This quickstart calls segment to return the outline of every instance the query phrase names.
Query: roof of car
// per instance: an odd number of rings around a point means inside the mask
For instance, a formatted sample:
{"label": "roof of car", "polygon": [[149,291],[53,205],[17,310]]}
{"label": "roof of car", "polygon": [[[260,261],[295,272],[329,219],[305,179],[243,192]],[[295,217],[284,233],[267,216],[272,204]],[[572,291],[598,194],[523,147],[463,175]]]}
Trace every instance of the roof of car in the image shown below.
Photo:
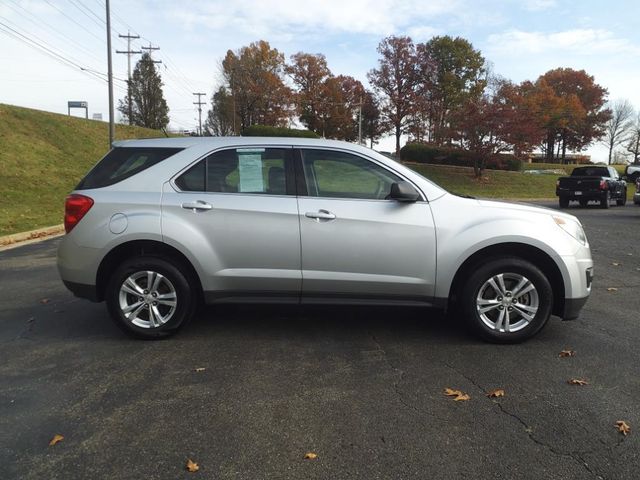
{"label": "roof of car", "polygon": [[295,137],[253,137],[232,136],[228,137],[176,137],[127,140],[117,141],[112,144],[116,147],[146,147],[187,148],[197,145],[209,145],[214,148],[223,146],[254,145],[258,144],[265,145],[288,145],[311,146],[329,146],[347,148],[352,149],[358,145],[342,141],[322,139],[315,139]]}

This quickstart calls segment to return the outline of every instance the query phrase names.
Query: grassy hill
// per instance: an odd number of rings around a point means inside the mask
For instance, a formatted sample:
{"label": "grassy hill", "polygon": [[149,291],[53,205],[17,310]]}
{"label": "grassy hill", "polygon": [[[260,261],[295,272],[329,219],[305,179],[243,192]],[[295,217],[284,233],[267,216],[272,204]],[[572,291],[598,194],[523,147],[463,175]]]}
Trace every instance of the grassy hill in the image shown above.
{"label": "grassy hill", "polygon": [[[4,235],[62,223],[65,197],[94,163],[108,151],[108,123],[13,106],[0,104],[0,236]],[[160,132],[142,128],[116,125],[116,139],[165,136]]]}

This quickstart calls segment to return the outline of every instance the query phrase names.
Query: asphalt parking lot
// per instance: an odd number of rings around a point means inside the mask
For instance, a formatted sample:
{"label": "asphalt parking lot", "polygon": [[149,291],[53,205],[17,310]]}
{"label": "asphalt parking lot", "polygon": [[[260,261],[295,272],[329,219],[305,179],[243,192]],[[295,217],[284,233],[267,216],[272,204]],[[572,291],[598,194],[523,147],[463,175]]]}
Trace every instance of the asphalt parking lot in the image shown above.
{"label": "asphalt parking lot", "polygon": [[[418,309],[231,307],[206,308],[179,336],[166,341],[146,342],[127,339],[109,320],[104,306],[76,299],[62,287],[55,268],[56,239],[0,253],[0,479],[196,478],[235,479],[428,479],[432,478],[541,479],[632,479],[640,476],[640,249],[638,243],[640,208],[629,203],[626,207],[569,209],[583,221],[592,247],[596,274],[592,295],[579,320],[566,323],[554,317],[542,333],[523,345],[500,346],[481,343],[435,313]],[[446,386],[470,394],[470,401],[456,402],[442,394]],[[625,437],[614,428],[619,419],[631,425],[631,434]],[[187,457],[200,464],[197,474],[185,471]],[[490,400],[485,394],[494,389],[504,389],[506,396]],[[571,378],[587,379],[588,386],[568,385]],[[567,348],[577,352],[574,357],[560,358],[557,354]],[[55,433],[65,436],[56,446],[47,446]],[[303,459],[307,451],[318,454],[315,460]]]}

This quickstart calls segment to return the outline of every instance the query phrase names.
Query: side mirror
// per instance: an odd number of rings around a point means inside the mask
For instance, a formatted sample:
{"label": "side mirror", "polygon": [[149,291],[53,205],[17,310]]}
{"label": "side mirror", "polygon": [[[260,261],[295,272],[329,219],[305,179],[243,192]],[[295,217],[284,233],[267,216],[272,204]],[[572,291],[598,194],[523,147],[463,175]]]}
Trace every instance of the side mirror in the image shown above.
{"label": "side mirror", "polygon": [[390,193],[387,198],[401,202],[416,202],[420,197],[420,195],[416,189],[409,183],[405,181],[400,181],[402,182],[392,183]]}

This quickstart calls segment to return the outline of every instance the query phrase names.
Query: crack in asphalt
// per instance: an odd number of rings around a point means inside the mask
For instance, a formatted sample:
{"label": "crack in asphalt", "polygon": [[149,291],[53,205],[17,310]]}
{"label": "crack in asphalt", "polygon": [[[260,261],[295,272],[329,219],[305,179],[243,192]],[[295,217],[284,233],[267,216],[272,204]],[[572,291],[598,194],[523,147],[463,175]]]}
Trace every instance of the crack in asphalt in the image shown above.
{"label": "crack in asphalt", "polygon": [[[506,409],[500,402],[494,400],[492,403],[497,407],[498,411],[514,419],[524,427],[524,430],[530,440],[549,451],[554,455],[569,458],[580,464],[591,474],[599,480],[605,480],[602,476],[593,471],[586,461],[583,459],[582,455],[593,453],[598,449],[592,449],[583,451],[565,452],[558,450],[551,445],[546,443],[539,439],[533,434],[532,427],[527,424],[519,415]],[[486,395],[487,391],[472,378],[446,362],[440,362],[445,366],[460,375]],[[609,449],[619,446],[620,442],[613,446],[607,446],[601,439],[597,439]]]}
{"label": "crack in asphalt", "polygon": [[[541,440],[534,435],[531,427],[517,414],[508,410],[498,401],[491,402],[498,408],[493,410],[499,412],[512,418],[522,425],[527,436],[531,441],[547,450],[556,456],[561,457],[568,458],[580,465],[591,475],[598,480],[605,480],[605,478],[593,470],[584,458],[584,456],[598,451],[598,448],[568,452],[564,452]],[[376,350],[382,354],[383,360],[392,371],[396,372],[396,379],[393,384],[393,390],[401,404],[418,415],[422,419],[425,414],[433,418],[440,419],[431,413],[418,408],[407,401],[401,391],[400,386],[405,376],[405,371],[397,366],[390,360],[386,350],[376,336],[372,332],[368,332],[369,336],[376,347]],[[485,395],[487,393],[486,389],[472,378],[449,363],[440,361],[440,363],[464,378]],[[598,437],[598,441],[609,451],[620,446],[624,441],[624,437],[613,445],[609,445]],[[590,433],[584,428],[586,433]]]}
{"label": "crack in asphalt", "polygon": [[10,343],[16,340],[22,339],[31,340],[33,338],[29,335],[32,333],[35,326],[36,317],[32,315],[27,321],[26,325],[14,339],[8,339],[5,343]]}
{"label": "crack in asphalt", "polygon": [[416,413],[422,420],[422,416],[425,415],[442,421],[442,419],[430,412],[428,412],[418,408],[410,403],[406,401],[400,389],[400,385],[405,376],[404,370],[398,367],[391,362],[386,351],[375,335],[370,332],[368,332],[371,339],[376,346],[378,351],[382,354],[384,361],[390,369],[396,372],[397,377],[393,385],[393,389],[395,394],[402,405]]}

